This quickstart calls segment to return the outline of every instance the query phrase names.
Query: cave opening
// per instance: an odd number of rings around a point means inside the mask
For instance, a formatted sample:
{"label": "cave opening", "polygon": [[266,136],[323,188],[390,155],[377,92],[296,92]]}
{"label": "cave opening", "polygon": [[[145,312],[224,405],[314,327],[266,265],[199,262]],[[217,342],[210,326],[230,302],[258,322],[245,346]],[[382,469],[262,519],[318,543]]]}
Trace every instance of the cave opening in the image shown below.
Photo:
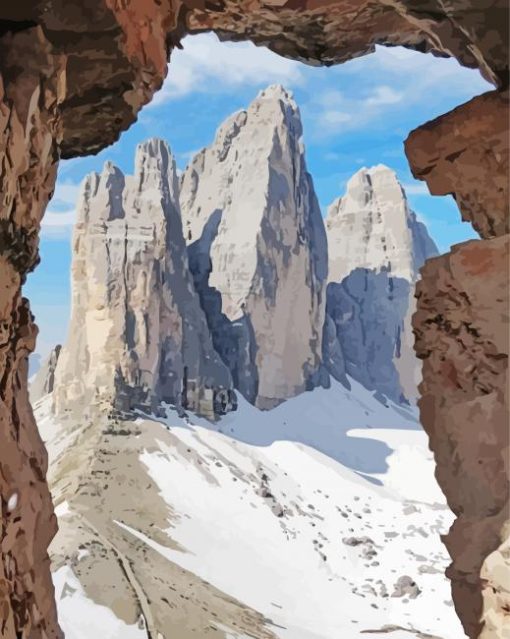
{"label": "cave opening", "polygon": [[[407,15],[404,10],[397,12],[392,9],[376,15],[373,21],[379,25],[390,17],[388,36],[381,39],[389,44],[405,44],[417,50],[453,53],[467,67],[479,67],[501,90],[486,93],[452,111],[452,107],[470,97],[453,100],[455,84],[447,72],[441,79],[449,84],[448,98],[454,103],[436,112],[438,119],[414,132],[405,145],[415,174],[426,180],[434,193],[453,194],[464,218],[471,221],[483,239],[473,242],[464,242],[428,265],[420,285],[418,309],[414,316],[418,354],[423,359],[426,378],[421,388],[422,402],[422,420],[429,435],[437,466],[437,478],[457,519],[446,541],[453,563],[449,570],[455,606],[467,634],[471,637],[478,637],[483,628],[484,637],[498,637],[505,621],[501,619],[503,589],[498,576],[505,561],[504,530],[508,507],[508,492],[505,488],[505,413],[506,399],[504,383],[508,348],[506,333],[504,279],[506,228],[504,217],[507,188],[505,170],[508,166],[506,125],[502,120],[508,106],[504,86],[505,73],[501,66],[501,50],[506,48],[497,38],[497,30],[492,33],[497,42],[490,46],[480,40],[480,47],[465,46],[470,37],[476,42],[479,34],[476,30],[450,32],[439,29],[440,36],[435,38],[437,15],[432,15],[426,20],[414,11]],[[10,144],[8,156],[13,160],[2,177],[9,187],[5,202],[15,227],[5,226],[6,244],[19,235],[28,240],[25,245],[16,244],[17,250],[29,254],[28,262],[13,259],[12,250],[4,252],[7,285],[4,293],[12,311],[3,326],[8,337],[3,347],[6,373],[2,409],[6,407],[6,452],[2,460],[2,470],[13,465],[21,470],[17,477],[2,472],[2,507],[7,504],[2,530],[2,574],[12,586],[3,597],[7,614],[4,624],[9,639],[22,629],[49,631],[52,636],[59,636],[54,613],[46,549],[55,532],[55,523],[45,481],[46,465],[44,448],[37,435],[26,393],[27,368],[25,356],[35,347],[35,334],[26,303],[20,296],[20,287],[29,267],[35,263],[33,250],[37,236],[37,223],[42,215],[55,173],[56,148],[60,147],[64,158],[99,150],[113,134],[105,129],[98,139],[98,121],[114,122],[116,127],[125,128],[158,83],[165,57],[161,51],[180,38],[165,37],[165,46],[147,47],[147,30],[130,29],[130,17],[120,8],[114,34],[125,33],[120,48],[129,53],[129,64],[114,78],[114,91],[104,87],[97,91],[92,74],[82,87],[80,96],[66,94],[80,76],[81,70],[72,57],[67,70],[69,83],[67,87],[58,77],[64,68],[62,54],[70,44],[55,41],[56,31],[37,31],[37,37],[31,39],[26,26],[10,30],[1,40],[7,51],[14,41],[24,50],[36,50],[35,63],[21,71],[9,55],[2,62],[2,76],[13,82],[6,97],[2,94],[2,105],[14,113],[12,122],[25,121],[26,125],[43,132],[42,137],[25,136],[23,144],[16,124],[8,130],[6,145]],[[130,423],[114,421],[101,433],[99,441],[93,429],[85,428],[82,447],[72,445],[76,454],[72,461],[78,470],[80,503],[75,507],[69,503],[62,482],[65,463],[50,464],[49,479],[57,489],[54,497],[64,533],[55,538],[52,554],[60,562],[70,555],[62,540],[74,525],[80,532],[79,551],[72,559],[73,575],[68,571],[56,581],[58,600],[84,595],[88,602],[102,599],[120,622],[132,629],[136,626],[147,636],[157,636],[158,628],[173,623],[172,616],[162,603],[149,610],[147,603],[155,599],[147,584],[132,572],[132,563],[123,552],[130,544],[117,536],[120,528],[131,540],[131,545],[141,551],[153,573],[161,568],[161,556],[179,566],[185,580],[200,576],[195,586],[214,611],[213,616],[228,619],[227,626],[238,626],[241,618],[246,625],[241,628],[256,632],[259,637],[273,636],[257,612],[265,608],[253,592],[245,596],[252,608],[239,611],[236,602],[222,593],[229,592],[228,583],[216,580],[214,574],[207,574],[191,561],[179,564],[176,553],[187,536],[175,540],[175,549],[161,533],[168,524],[162,502],[169,504],[168,492],[182,481],[182,476],[172,476],[176,466],[160,466],[171,452],[164,448],[154,455],[153,443],[146,439],[146,428],[140,418]],[[397,106],[410,98],[387,83],[379,83],[375,86],[361,85],[361,101],[352,101],[352,93],[334,89],[326,93],[314,90],[310,96],[312,120],[318,108],[322,108],[317,135],[327,131],[366,128],[373,117],[383,130],[385,123],[381,115],[386,107],[391,107],[391,112],[402,115]],[[45,217],[42,248],[43,262],[54,270],[53,287],[63,293],[61,309],[50,310],[54,321],[56,315],[65,318],[66,292],[59,284],[65,261],[55,248],[55,236],[68,242],[68,233],[75,216],[69,204],[76,193],[75,168],[70,162],[62,164],[56,196]],[[317,41],[317,48],[307,54],[300,29],[284,30],[282,37],[270,45],[284,55],[330,64],[367,52],[358,44],[352,51],[336,53],[327,33],[323,36],[310,26],[309,31]],[[256,464],[251,472],[257,495],[276,522],[283,522],[294,509],[299,509],[304,496],[296,497],[291,508],[282,498],[286,493],[273,482],[275,470],[286,456],[275,456],[273,465]],[[201,426],[187,423],[177,433],[169,426],[167,437],[183,436],[178,449],[192,454],[193,465],[201,465],[213,449],[214,470],[208,462],[204,474],[212,485],[222,467],[230,465],[222,456],[218,443],[206,445],[208,453],[192,444],[185,434]],[[225,21],[231,19],[232,6],[216,23],[215,7],[206,6],[205,13],[191,11],[185,31],[216,29],[225,38]],[[150,181],[153,170],[151,160],[156,153],[159,162],[168,162],[168,154],[158,141],[149,140],[139,156],[140,165],[129,183],[132,189],[137,179]],[[345,536],[341,542],[348,549],[354,549],[375,569],[379,564],[380,544],[367,534],[363,536]],[[119,185],[119,192],[109,191],[108,209],[112,220],[119,220],[119,193],[125,187],[125,175],[112,164],[106,164],[105,183]],[[403,574],[394,582],[391,597],[404,597],[407,604],[423,594],[416,581]],[[101,556],[107,557],[102,573],[104,592],[91,595],[99,582],[93,577],[87,580],[78,567],[80,560],[89,563]],[[210,56],[206,77],[196,77],[196,83],[205,86],[210,78],[219,85],[217,63],[221,72],[226,70],[226,61],[219,56]],[[106,507],[107,503],[115,503],[122,513],[122,518],[113,520],[105,527],[92,513]],[[425,100],[435,106],[439,93],[427,82],[409,117],[419,117],[419,108]],[[325,161],[343,163],[337,147],[329,151],[317,150],[317,164],[310,151],[309,170]],[[109,340],[103,338],[86,344],[87,357],[111,354]],[[129,489],[139,481],[147,482],[146,500],[132,508]],[[475,427],[483,422],[488,436],[477,441],[457,429],[460,423]],[[331,559],[325,550],[326,542],[324,531],[320,530],[319,539],[311,538],[316,556],[326,563]],[[12,152],[16,144],[31,146],[39,160],[28,163]],[[25,288],[34,300],[37,313],[37,296],[44,287],[35,271]],[[150,314],[145,308],[138,317],[129,310],[129,323],[140,322],[148,336]],[[239,67],[234,66],[233,94],[243,108],[247,103],[239,86]],[[352,506],[361,499],[362,512],[369,515],[373,507],[365,491],[358,487],[363,496],[354,493]],[[374,469],[357,468],[358,475],[370,480],[377,489],[381,481]],[[362,514],[349,508],[337,508],[336,519],[364,518]],[[137,457],[145,466],[147,474],[126,476],[126,469],[136,465]],[[123,135],[121,144],[136,145],[137,125]],[[159,137],[171,138],[161,114],[153,111],[153,125],[162,127],[165,134]],[[133,200],[136,211],[150,212],[150,205],[135,193]],[[306,507],[311,527],[316,527],[316,506],[311,500]],[[140,88],[138,92],[130,92],[126,76],[132,70]],[[156,11],[151,15],[153,32],[161,35],[164,31]],[[115,286],[111,280],[97,286],[105,288],[105,299],[114,298]],[[450,462],[448,447],[453,441],[460,463],[453,468]],[[186,95],[193,62],[180,79],[181,89]],[[422,631],[410,626],[405,614],[397,630],[417,632]],[[119,455],[120,438],[138,443],[126,448],[124,457]],[[116,574],[119,569],[123,572],[121,599],[112,594],[119,585]],[[252,38],[261,42],[272,40],[264,31],[266,26],[259,25],[261,30]],[[172,102],[163,89],[153,109],[163,108],[167,99]],[[373,142],[375,130],[371,129],[366,151],[376,152],[380,150]],[[443,235],[443,250],[447,250],[452,236],[458,231],[451,229]],[[211,116],[213,100],[210,94],[200,110]],[[168,181],[162,191],[162,199],[171,200],[172,183]],[[155,512],[159,513],[149,531],[141,523]],[[272,451],[279,451],[279,441],[258,441]],[[411,463],[417,468],[418,460],[410,457],[400,470],[409,474]],[[410,181],[409,195],[424,196],[417,184]],[[133,377],[145,384],[143,370],[134,366]],[[413,518],[416,512],[414,504],[406,504],[404,514]],[[44,427],[39,424],[43,437],[54,425],[49,417]],[[394,278],[387,285],[391,297],[399,287]],[[105,477],[100,466],[117,457]],[[27,586],[26,574],[36,575],[38,579],[33,587]],[[369,171],[364,177],[366,185],[372,187],[375,177]],[[278,190],[283,186],[273,171],[271,184]],[[40,269],[41,278],[47,276],[48,288],[52,286],[52,274]],[[206,493],[219,512],[225,505],[215,500],[213,495]],[[365,273],[360,273],[361,288],[370,288]],[[472,447],[479,459],[479,467],[472,468]],[[11,546],[10,538],[24,539],[26,545]],[[301,80],[297,74],[293,93],[299,96]],[[143,117],[151,118],[150,108],[145,108],[138,123],[143,126]],[[331,187],[325,174],[324,186],[318,187],[325,195]],[[196,124],[197,120],[188,104],[185,115]],[[292,461],[304,467],[312,461],[301,457]],[[433,76],[427,67],[418,78],[428,80]],[[98,110],[90,103],[96,99],[108,106]],[[265,408],[272,408],[273,396],[264,396]],[[356,431],[348,438],[362,440],[367,436]],[[79,159],[82,169],[97,159]],[[62,323],[53,322],[59,337],[63,335]],[[242,28],[247,18],[233,11]],[[277,293],[270,287],[262,287],[269,298]],[[165,353],[173,353],[175,346],[170,338]],[[87,131],[83,130],[82,119],[95,125]],[[342,178],[337,174],[335,185],[338,197]],[[26,97],[31,89],[37,97],[27,104]],[[409,129],[402,123],[400,134],[400,142]],[[126,173],[125,159],[119,153],[118,162]],[[482,310],[495,307],[497,311],[488,317]],[[237,293],[227,300],[235,310]],[[301,244],[306,238],[301,227],[297,235]],[[88,317],[84,315],[83,334],[88,330]],[[246,528],[253,529],[252,520],[245,516]],[[399,332],[396,350],[401,353],[402,343]],[[35,522],[33,516],[35,502],[40,515]],[[233,128],[245,126],[242,115]],[[214,627],[214,632],[221,637],[225,628]],[[147,229],[139,227],[139,235],[147,238]],[[45,80],[41,83],[33,82],[40,72]],[[24,437],[12,437],[12,432],[21,430]],[[381,239],[381,247],[389,244],[385,234]],[[90,178],[88,187],[93,190],[96,178]],[[252,72],[258,74],[262,68],[255,63]],[[447,17],[453,24],[459,17],[452,14]],[[221,404],[226,405],[231,399],[222,395]],[[419,125],[430,116],[426,116],[408,128]],[[44,61],[42,72],[36,64],[39,59]],[[27,194],[28,183],[31,195],[23,202],[22,196]],[[104,312],[106,305],[98,305],[95,311]],[[210,428],[199,434],[206,440]],[[88,265],[86,260],[77,266],[82,270]],[[118,147],[110,149],[110,157],[118,152]],[[379,632],[383,627],[376,624],[370,627]],[[242,567],[242,557],[236,555],[236,562]],[[13,200],[23,205],[9,208]],[[249,332],[254,330],[251,324],[242,328]],[[417,35],[417,24],[426,29]],[[96,232],[105,220],[98,219]],[[400,50],[391,50],[398,60]],[[192,240],[196,237],[192,230],[187,236]],[[213,523],[222,532],[219,519]],[[380,597],[384,599],[386,595],[381,585]],[[465,564],[466,553],[470,556],[469,566]],[[107,14],[104,20],[112,33]],[[12,500],[12,494],[21,495],[20,499]],[[337,495],[333,501],[342,502],[342,497]],[[285,7],[282,14],[284,20],[288,18]],[[88,608],[87,617],[92,618],[92,609]],[[351,37],[359,37],[359,32],[354,30]],[[103,45],[108,49],[110,56],[112,44]],[[160,279],[165,282],[171,270]],[[348,443],[347,439],[342,442],[342,451]],[[138,58],[137,46],[144,54]],[[62,433],[61,445],[65,437],[71,433]],[[234,475],[233,483],[243,479]],[[334,630],[326,628],[324,637]],[[214,550],[221,559],[220,547]],[[324,402],[313,409],[322,410]],[[58,104],[65,115],[61,119]],[[424,209],[424,217],[433,215]],[[99,273],[102,264],[94,264]],[[390,540],[394,531],[386,531]],[[144,75],[147,63],[151,70]],[[408,172],[403,179],[412,180]],[[38,316],[43,317],[42,304]],[[13,557],[22,558],[21,562],[14,561]],[[328,610],[335,608],[331,600]],[[100,160],[109,154],[103,151]],[[21,78],[18,89],[17,72]],[[8,327],[13,327],[13,339]],[[52,45],[45,44],[48,36]],[[315,487],[319,494],[324,488]],[[424,569],[422,574],[433,574]],[[88,44],[81,38],[79,44]],[[189,152],[190,146],[180,152]],[[118,389],[120,398],[124,389]],[[77,573],[83,580],[76,580]]]}

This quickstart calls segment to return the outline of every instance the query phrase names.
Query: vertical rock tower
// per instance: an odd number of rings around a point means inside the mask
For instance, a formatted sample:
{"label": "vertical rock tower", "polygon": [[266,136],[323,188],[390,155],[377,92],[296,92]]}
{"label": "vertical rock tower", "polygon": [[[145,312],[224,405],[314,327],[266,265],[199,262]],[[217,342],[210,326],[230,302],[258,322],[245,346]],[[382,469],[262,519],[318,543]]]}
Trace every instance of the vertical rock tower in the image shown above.
{"label": "vertical rock tower", "polygon": [[184,229],[193,276],[212,331],[215,348],[231,370],[235,385],[250,402],[263,409],[270,409],[285,400],[321,383],[325,375],[321,361],[327,267],[327,243],[323,222],[310,175],[306,169],[299,110],[290,93],[277,84],[262,91],[247,109],[234,114],[219,128],[213,144],[196,155],[183,175],[180,199]]}
{"label": "vertical rock tower", "polygon": [[437,249],[424,226],[409,207],[405,193],[394,172],[383,164],[369,169],[362,168],[348,182],[346,194],[333,202],[329,207],[326,223],[329,252],[329,282],[327,292],[327,314],[324,339],[324,360],[333,377],[345,382],[347,373],[367,387],[395,401],[415,400],[419,378],[419,364],[412,349],[413,340],[410,320],[415,307],[413,290],[421,267],[426,259],[437,254]]}
{"label": "vertical rock tower", "polygon": [[54,408],[60,414],[79,405],[83,407],[104,402],[124,411],[138,405],[151,405],[164,400],[208,416],[229,409],[232,399],[230,373],[214,350],[205,318],[190,275],[179,209],[178,186],[175,163],[168,146],[162,140],[152,139],[137,147],[134,176],[126,176],[110,163],[106,163],[101,174],[93,173],[86,178],[82,186],[73,243],[72,286],[72,310],[68,341],[62,350],[55,375]]}

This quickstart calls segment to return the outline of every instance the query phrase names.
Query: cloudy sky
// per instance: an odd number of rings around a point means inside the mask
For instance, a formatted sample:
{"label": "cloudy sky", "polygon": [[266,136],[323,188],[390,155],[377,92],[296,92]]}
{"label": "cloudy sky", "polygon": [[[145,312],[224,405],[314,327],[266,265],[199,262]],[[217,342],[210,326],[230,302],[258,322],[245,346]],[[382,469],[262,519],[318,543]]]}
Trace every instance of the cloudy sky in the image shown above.
{"label": "cloudy sky", "polygon": [[174,51],[166,82],[154,101],[141,112],[137,121],[115,144],[95,156],[62,162],[55,194],[44,220],[41,244],[42,263],[30,277],[25,288],[40,328],[38,352],[44,355],[55,344],[65,339],[69,314],[70,290],[70,241],[75,213],[74,207],[81,180],[90,171],[100,171],[105,160],[111,160],[127,173],[132,172],[135,146],[150,136],[160,136],[168,141],[182,170],[195,152],[212,141],[216,129],[230,113],[246,106],[263,87],[276,82],[292,90],[301,110],[308,165],[324,215],[330,202],[344,191],[346,182],[360,167],[383,163],[396,170],[405,188],[412,206],[424,222],[441,250],[446,251],[451,245],[474,237],[471,227],[461,221],[453,199],[430,196],[424,184],[412,179],[403,150],[403,140],[412,129],[490,88],[477,71],[463,69],[453,60],[438,59],[399,48],[378,48],[376,53],[333,68],[315,68],[281,58],[265,49],[246,43],[219,43],[214,35],[206,34],[185,38],[183,50]]}

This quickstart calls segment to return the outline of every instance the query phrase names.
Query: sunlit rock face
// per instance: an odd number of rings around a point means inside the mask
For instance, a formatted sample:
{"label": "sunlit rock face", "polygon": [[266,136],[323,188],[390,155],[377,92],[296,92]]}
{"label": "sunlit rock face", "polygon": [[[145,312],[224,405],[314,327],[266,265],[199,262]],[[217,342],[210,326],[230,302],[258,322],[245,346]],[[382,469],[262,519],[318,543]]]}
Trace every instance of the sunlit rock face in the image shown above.
{"label": "sunlit rock face", "polygon": [[154,138],[138,147],[134,176],[124,176],[121,171],[110,163],[106,163],[101,175],[93,173],[83,183],[74,238],[74,255],[72,269],[72,313],[68,341],[63,349],[56,372],[54,402],[58,414],[78,404],[82,406],[104,402],[120,409],[128,409],[140,404],[152,405],[162,400],[211,416],[216,401],[229,403],[232,399],[230,374],[213,349],[206,322],[190,276],[179,211],[175,163],[166,144]]}
{"label": "sunlit rock face", "polygon": [[279,86],[272,86],[260,93],[247,110],[234,114],[219,129],[213,144],[196,155],[183,176],[180,200],[191,268],[213,333],[215,347],[232,372],[235,384],[248,400],[261,408],[268,409],[303,391],[317,386],[325,378],[321,365],[321,345],[325,303],[325,283],[327,272],[327,248],[324,227],[311,178],[307,172],[301,139],[302,129],[299,111],[291,95]]}
{"label": "sunlit rock face", "polygon": [[410,320],[414,307],[414,285],[420,268],[428,257],[437,254],[437,249],[424,226],[410,209],[404,192],[394,172],[382,165],[369,169],[361,169],[348,182],[346,194],[333,202],[329,208],[326,223],[329,253],[329,282],[327,292],[327,317],[324,341],[324,360],[332,375],[346,384],[346,373],[378,393],[398,402],[415,399],[419,377],[419,366],[412,350],[412,333]]}
{"label": "sunlit rock face", "polygon": [[61,345],[56,345],[51,351],[47,358],[43,362],[31,382],[29,388],[31,403],[35,402],[53,391],[55,378],[55,372],[61,350]]}

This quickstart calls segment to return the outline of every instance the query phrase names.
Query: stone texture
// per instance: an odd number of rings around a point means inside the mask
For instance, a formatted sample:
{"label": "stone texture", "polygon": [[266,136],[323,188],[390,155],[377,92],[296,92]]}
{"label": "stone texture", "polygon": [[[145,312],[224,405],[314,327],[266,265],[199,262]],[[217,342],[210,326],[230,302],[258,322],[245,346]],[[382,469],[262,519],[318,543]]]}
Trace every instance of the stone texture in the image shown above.
{"label": "stone texture", "polygon": [[233,115],[219,128],[214,143],[195,157],[183,175],[180,198],[185,236],[195,281],[211,328],[216,349],[232,372],[235,385],[249,401],[261,408],[272,408],[285,400],[322,382],[321,343],[325,302],[324,291],[327,272],[327,246],[323,222],[310,175],[306,171],[299,111],[292,97],[281,86],[271,86],[260,93],[248,108]]}
{"label": "stone texture", "polygon": [[414,309],[413,292],[419,269],[427,258],[437,254],[437,249],[424,226],[409,207],[405,193],[394,172],[383,164],[369,169],[362,168],[348,182],[345,196],[334,201],[328,209],[326,223],[329,257],[329,282],[327,290],[327,318],[324,342],[324,361],[330,372],[339,381],[346,383],[346,373],[380,395],[398,402],[416,399],[420,371],[412,349],[411,315]]}
{"label": "stone texture", "polygon": [[45,0],[22,0],[2,6],[0,33],[40,25],[55,52],[67,57],[67,87],[62,112],[65,132],[61,147],[65,158],[94,152],[116,140],[119,134],[135,120],[137,111],[149,100],[165,78],[167,57],[185,34],[214,30],[222,39],[249,40],[267,46],[282,55],[313,64],[336,64],[373,51],[376,44],[402,45],[421,51],[431,51],[438,55],[453,56],[466,66],[479,68],[488,79],[498,86],[508,86],[508,4],[503,0],[493,2],[489,10],[472,0],[446,4],[438,0],[381,0],[361,3],[351,0],[235,0],[132,0],[128,3],[119,3],[112,0],[87,0],[78,3],[67,0],[53,0],[50,11]]}
{"label": "stone texture", "polygon": [[413,323],[418,336],[417,354],[424,358],[421,409],[421,420],[430,437],[430,445],[436,456],[438,481],[458,518],[445,541],[453,561],[450,571],[455,605],[468,636],[495,639],[508,634],[508,590],[504,575],[510,571],[507,548],[510,511],[508,500],[508,452],[509,448],[507,363],[509,331],[508,306],[508,226],[509,204],[508,93],[489,92],[478,97],[412,132],[404,145],[415,176],[426,181],[430,191],[435,194],[453,193],[465,220],[470,221],[483,238],[497,238],[460,245],[441,258],[425,265],[419,289],[418,311]]}
{"label": "stone texture", "polygon": [[[67,158],[96,151],[110,143],[133,122],[140,107],[148,101],[166,73],[166,55],[187,31],[216,30],[222,38],[255,40],[284,55],[315,64],[333,64],[372,51],[375,44],[401,44],[419,50],[454,56],[463,64],[477,67],[500,89],[508,86],[508,2],[499,0],[488,6],[469,0],[463,3],[444,3],[439,0],[385,0],[365,4],[348,0],[252,0],[209,3],[202,0],[133,0],[127,4],[101,0],[72,1],[20,0],[2,5],[0,20],[0,163],[1,218],[3,226],[0,256],[6,286],[2,288],[2,406],[2,442],[7,442],[0,452],[2,510],[15,485],[11,470],[16,468],[17,483],[25,488],[17,519],[2,520],[2,585],[0,601],[6,620],[2,631],[8,639],[13,639],[21,632],[32,637],[58,635],[45,549],[55,525],[45,480],[45,455],[27,402],[24,356],[33,346],[33,326],[26,302],[21,299],[20,286],[26,272],[36,263],[38,224],[54,185],[57,146]],[[460,166],[456,182],[457,192],[468,192],[472,169]],[[24,543],[6,547],[7,532]],[[457,600],[458,612],[472,620],[472,613]],[[458,111],[457,127],[463,127],[463,111]],[[480,229],[486,224],[484,212],[476,223]],[[470,146],[481,144],[475,133],[469,142]],[[469,453],[467,460],[459,459],[459,466],[469,468]],[[491,210],[478,198],[480,210]],[[492,184],[493,177],[486,173],[483,179]],[[492,187],[483,197],[493,198]],[[502,218],[505,210],[499,208],[498,219]],[[57,112],[57,103],[65,106]]]}
{"label": "stone texture", "polygon": [[34,348],[37,331],[27,300],[21,296],[21,286],[27,274],[38,262],[38,234],[40,220],[54,187],[57,157],[56,145],[60,137],[57,107],[63,96],[63,60],[53,54],[40,28],[34,27],[17,33],[4,34],[0,41],[0,271],[2,275],[0,291],[0,496],[0,637],[11,639],[23,636],[31,639],[56,638],[61,636],[57,621],[47,550],[48,545],[56,531],[56,521],[46,480],[47,455],[34,420],[28,397],[28,356]]}
{"label": "stone texture", "polygon": [[[492,560],[486,560],[508,538],[509,500],[508,471],[509,453],[507,377],[508,353],[508,235],[491,240],[465,242],[454,247],[451,253],[428,261],[422,270],[422,281],[417,285],[418,308],[413,320],[417,355],[423,359],[423,381],[420,387],[421,421],[428,434],[437,465],[436,476],[457,519],[444,541],[454,562],[447,573],[452,582],[454,603],[469,637],[504,637],[483,627],[483,621],[505,616],[503,601],[494,596],[489,586]],[[510,562],[505,554],[506,566],[497,569],[510,571]],[[497,584],[501,581],[496,571],[493,576]]]}
{"label": "stone texture", "polygon": [[282,55],[314,64],[333,64],[343,62],[374,50],[376,44],[399,44],[421,51],[431,51],[438,55],[455,56],[463,65],[479,68],[488,79],[498,85],[508,85],[508,32],[505,26],[508,22],[508,5],[502,0],[491,3],[490,11],[474,2],[446,4],[440,0],[384,0],[377,2],[362,2],[347,0],[221,0],[213,4],[191,0],[183,0],[187,28],[191,31],[215,30],[222,38],[237,40],[249,38],[258,44],[262,44]]}
{"label": "stone texture", "polygon": [[106,163],[101,175],[94,173],[85,178],[82,188],[73,242],[72,287],[72,309],[68,340],[63,349],[56,372],[54,396],[55,411],[59,414],[78,408],[81,413],[92,405],[105,404],[125,411],[140,405],[156,406],[158,402],[165,401],[211,417],[226,410],[233,401],[230,374],[213,349],[207,324],[190,276],[179,208],[176,166],[169,149],[162,140],[152,139],[138,146],[134,176],[124,176],[121,171],[110,163]]}
{"label": "stone texture", "polygon": [[463,219],[470,222],[484,239],[499,236],[509,231],[509,145],[508,122],[508,92],[500,93],[493,91],[479,96],[412,132],[405,143],[406,153],[415,177],[426,181],[431,193],[435,195],[453,194],[462,214]]}
{"label": "stone texture", "polygon": [[52,350],[48,356],[44,361],[31,382],[29,389],[30,399],[32,403],[37,401],[46,395],[53,392],[55,377],[55,371],[61,350],[61,345],[57,345]]}

